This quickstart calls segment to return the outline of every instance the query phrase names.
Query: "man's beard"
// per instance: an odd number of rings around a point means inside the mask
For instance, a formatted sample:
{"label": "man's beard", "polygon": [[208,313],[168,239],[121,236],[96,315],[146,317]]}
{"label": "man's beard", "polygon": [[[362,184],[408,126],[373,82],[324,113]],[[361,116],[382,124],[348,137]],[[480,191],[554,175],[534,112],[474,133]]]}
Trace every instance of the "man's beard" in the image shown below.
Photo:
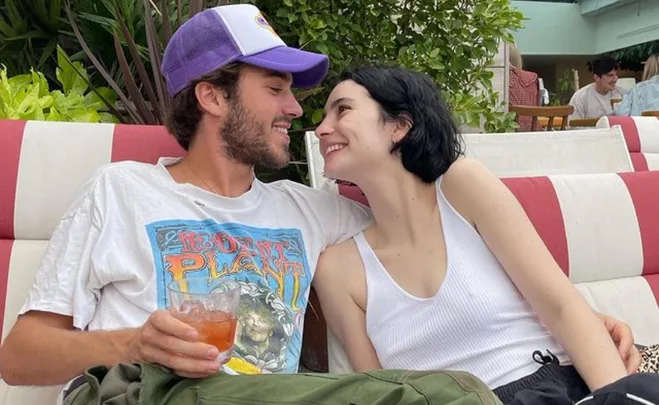
{"label": "man's beard", "polygon": [[277,169],[283,168],[289,163],[290,157],[288,145],[283,146],[278,151],[269,143],[271,135],[271,128],[267,128],[246,110],[240,98],[236,95],[231,99],[229,113],[225,122],[221,129],[220,135],[224,142],[224,148],[228,157],[244,164],[266,168]]}

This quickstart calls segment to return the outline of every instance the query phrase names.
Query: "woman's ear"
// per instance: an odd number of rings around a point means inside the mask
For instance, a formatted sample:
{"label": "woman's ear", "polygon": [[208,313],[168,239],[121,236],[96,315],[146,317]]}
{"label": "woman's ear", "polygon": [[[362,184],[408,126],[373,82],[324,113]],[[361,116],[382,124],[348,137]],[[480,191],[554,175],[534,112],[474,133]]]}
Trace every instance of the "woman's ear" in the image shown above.
{"label": "woman's ear", "polygon": [[392,136],[392,143],[395,144],[399,142],[408,134],[412,127],[413,123],[412,116],[408,113],[401,113],[398,118],[394,121],[395,127],[394,125]]}
{"label": "woman's ear", "polygon": [[200,82],[195,87],[195,95],[202,110],[211,115],[218,117],[223,116],[227,108],[227,98],[224,91],[206,82]]}

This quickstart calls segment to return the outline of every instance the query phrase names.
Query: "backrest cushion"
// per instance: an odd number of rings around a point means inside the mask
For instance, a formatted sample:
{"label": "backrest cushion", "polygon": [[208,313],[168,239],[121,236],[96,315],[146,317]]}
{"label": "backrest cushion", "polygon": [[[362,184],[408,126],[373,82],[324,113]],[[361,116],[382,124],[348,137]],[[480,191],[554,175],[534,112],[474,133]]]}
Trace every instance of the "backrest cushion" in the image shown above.
{"label": "backrest cushion", "polygon": [[[621,129],[617,127],[601,127],[603,128],[549,132],[533,132],[490,134],[463,134],[466,156],[478,160],[499,177],[517,177],[559,174],[583,174],[628,172],[634,170]],[[319,147],[319,141],[312,130],[305,133],[305,139],[311,187],[336,191],[337,184],[323,175],[324,162]]]}
{"label": "backrest cushion", "polygon": [[632,165],[622,132],[618,126],[613,128],[586,129],[563,131],[487,134],[464,134],[466,156],[478,160],[499,177],[517,177],[558,174],[581,174],[626,172],[633,171]]}
{"label": "backrest cushion", "polygon": [[597,128],[602,128],[620,126],[623,132],[635,171],[659,170],[659,120],[655,117],[610,116],[608,117],[602,117],[597,124]]}
{"label": "backrest cushion", "polygon": [[0,245],[0,329],[0,333],[3,339],[14,320],[27,292],[48,240],[50,236],[78,189],[100,166],[112,162],[127,160],[155,163],[160,156],[183,156],[183,151],[163,126],[151,126],[49,122],[41,121],[16,121],[0,120]]}

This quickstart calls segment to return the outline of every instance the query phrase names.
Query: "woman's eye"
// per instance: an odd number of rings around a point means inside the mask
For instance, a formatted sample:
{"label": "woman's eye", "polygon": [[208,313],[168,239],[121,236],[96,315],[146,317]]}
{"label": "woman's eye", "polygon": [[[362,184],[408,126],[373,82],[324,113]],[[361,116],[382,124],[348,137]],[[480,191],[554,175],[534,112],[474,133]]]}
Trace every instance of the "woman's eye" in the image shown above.
{"label": "woman's eye", "polygon": [[338,114],[341,114],[346,111],[349,110],[349,107],[341,105],[337,107]]}

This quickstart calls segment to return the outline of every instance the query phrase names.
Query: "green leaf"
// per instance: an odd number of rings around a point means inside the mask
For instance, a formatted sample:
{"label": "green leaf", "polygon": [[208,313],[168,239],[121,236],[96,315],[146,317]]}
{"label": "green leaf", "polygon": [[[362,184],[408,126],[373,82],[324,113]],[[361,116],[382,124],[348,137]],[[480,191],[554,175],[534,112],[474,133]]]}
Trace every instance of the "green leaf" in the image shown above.
{"label": "green leaf", "polygon": [[481,123],[481,115],[474,111],[468,111],[467,113],[466,124],[472,127],[480,127]]}
{"label": "green leaf", "polygon": [[38,99],[38,103],[37,103],[40,110],[42,110],[47,109],[51,107],[54,101],[53,97],[49,95],[48,95]]}
{"label": "green leaf", "polygon": [[34,30],[29,32],[18,34],[12,36],[8,36],[3,40],[8,42],[15,41],[19,41],[27,39],[50,39],[49,35],[41,31]]}
{"label": "green leaf", "polygon": [[311,24],[312,27],[316,29],[321,29],[325,27],[326,27],[326,23],[322,20],[318,19],[314,19]]}
{"label": "green leaf", "polygon": [[61,111],[66,110],[69,108],[66,106],[71,104],[71,103],[67,101],[67,96],[64,95],[61,91],[57,90],[53,91],[50,94],[53,99],[53,107]]}
{"label": "green leaf", "polygon": [[0,17],[0,34],[4,35],[6,37],[12,37],[16,35],[17,35],[17,33],[15,29],[6,22],[6,21],[1,14]]}
{"label": "green leaf", "polygon": [[50,110],[46,118],[47,121],[62,121],[62,117],[56,108],[50,108]]}
{"label": "green leaf", "polygon": [[21,12],[16,4],[15,0],[5,0],[5,6],[7,14],[8,19],[10,23],[17,33],[21,33],[26,31],[28,27],[28,21],[21,17]]}
{"label": "green leaf", "polygon": [[322,109],[316,109],[312,114],[312,123],[315,125],[321,122],[323,118],[324,110]]}
{"label": "green leaf", "polygon": [[59,45],[57,49],[58,57],[58,67],[56,71],[56,75],[58,80],[62,86],[64,93],[68,94],[72,92],[80,94],[84,94],[88,87],[87,83],[88,79],[88,75],[80,62],[72,62]]}
{"label": "green leaf", "polygon": [[59,110],[63,113],[67,113],[67,111],[72,110],[83,108],[87,108],[85,105],[85,99],[81,94],[72,92],[56,98],[53,94],[54,100],[53,105]]}
{"label": "green leaf", "polygon": [[24,75],[20,75],[12,77],[7,80],[7,85],[8,93],[11,98],[15,97],[19,93],[25,91],[26,87],[32,83],[32,75],[26,74]]}
{"label": "green leaf", "polygon": [[60,15],[61,11],[61,0],[49,0],[50,4],[50,13],[49,17],[52,24],[56,25],[59,20]]}
{"label": "green leaf", "polygon": [[107,123],[117,123],[119,122],[118,118],[111,114],[106,112],[99,112],[100,122]]}
{"label": "green leaf", "polygon": [[324,54],[328,54],[330,53],[329,48],[325,43],[321,43],[317,45],[317,47],[318,51]]}
{"label": "green leaf", "polygon": [[2,107],[5,114],[7,114],[8,109],[10,104],[13,97],[12,92],[12,87],[7,76],[7,72],[6,67],[3,66],[0,70],[0,102],[3,102]]}
{"label": "green leaf", "polygon": [[39,96],[39,85],[32,85],[27,87],[24,92],[18,94],[16,99],[19,103],[16,109],[18,113],[26,113],[32,110],[38,102]]}
{"label": "green leaf", "polygon": [[49,93],[49,86],[48,82],[43,74],[43,73],[32,70],[30,79],[34,84],[39,86],[39,97],[46,97]]}
{"label": "green leaf", "polygon": [[[117,101],[117,94],[112,90],[106,87],[96,88],[96,92],[91,90],[85,97],[85,105],[89,108],[100,110],[105,109],[106,105],[101,98],[101,96],[113,104]],[[100,96],[96,93],[100,93]]]}
{"label": "green leaf", "polygon": [[70,111],[69,111],[67,115],[71,121],[76,122],[100,122],[100,117],[98,113],[92,109],[87,109],[82,108]]}

